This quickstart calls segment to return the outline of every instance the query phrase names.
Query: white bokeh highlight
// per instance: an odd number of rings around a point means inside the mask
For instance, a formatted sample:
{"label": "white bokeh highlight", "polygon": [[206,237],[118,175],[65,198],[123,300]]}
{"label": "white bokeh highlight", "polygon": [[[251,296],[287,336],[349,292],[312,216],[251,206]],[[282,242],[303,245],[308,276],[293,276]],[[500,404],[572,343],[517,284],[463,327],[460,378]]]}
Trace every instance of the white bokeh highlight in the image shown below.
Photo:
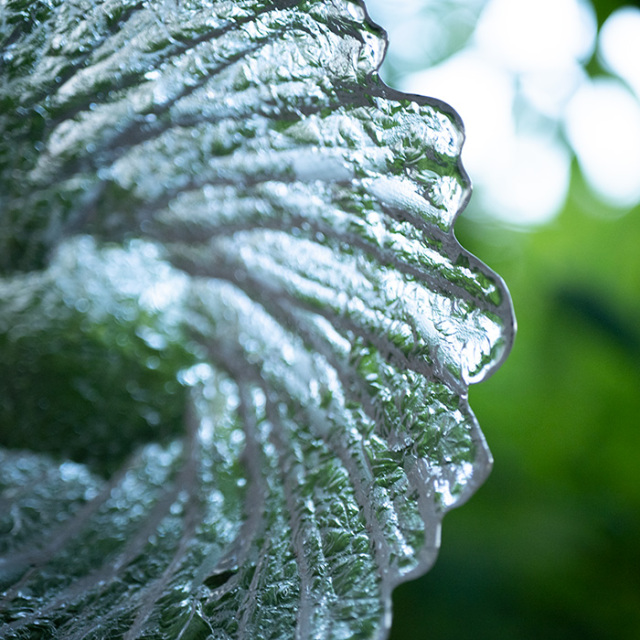
{"label": "white bokeh highlight", "polygon": [[[613,12],[598,36],[596,16],[588,0],[444,0],[400,0],[391,7],[387,0],[366,0],[372,17],[390,30],[390,56],[395,67],[417,68],[420,61],[407,63],[408,52],[413,50],[423,61],[424,70],[403,73],[395,84],[401,90],[436,97],[452,105],[463,119],[467,133],[462,159],[475,185],[474,207],[511,225],[530,227],[550,222],[562,208],[568,193],[572,155],[576,156],[589,184],[605,204],[627,209],[640,201],[640,10],[629,7]],[[424,51],[431,38],[439,50],[443,39],[433,37],[433,16],[439,7],[444,14],[450,7],[478,16],[475,30],[459,50],[433,67]],[[597,47],[603,65],[627,84],[611,80],[590,81],[584,69]],[[401,54],[395,58],[394,37],[399,37]],[[448,18],[442,22],[441,31],[449,27]]]}
{"label": "white bokeh highlight", "polygon": [[476,28],[475,38],[480,47],[494,56],[496,65],[506,67],[517,73],[544,70],[556,70],[575,60],[583,60],[590,56],[594,48],[597,27],[594,13],[589,4],[578,0],[493,0],[487,4]]}
{"label": "white bokeh highlight", "polygon": [[610,204],[623,208],[630,207],[640,201],[640,105],[634,95],[617,80],[606,78],[601,78],[583,84],[576,93],[568,106],[565,119],[567,134],[574,149],[582,170],[590,184],[599,195]]}
{"label": "white bokeh highlight", "polygon": [[640,8],[628,6],[616,11],[607,19],[601,30],[599,41],[599,52],[602,62],[614,73],[620,76],[640,98]]}

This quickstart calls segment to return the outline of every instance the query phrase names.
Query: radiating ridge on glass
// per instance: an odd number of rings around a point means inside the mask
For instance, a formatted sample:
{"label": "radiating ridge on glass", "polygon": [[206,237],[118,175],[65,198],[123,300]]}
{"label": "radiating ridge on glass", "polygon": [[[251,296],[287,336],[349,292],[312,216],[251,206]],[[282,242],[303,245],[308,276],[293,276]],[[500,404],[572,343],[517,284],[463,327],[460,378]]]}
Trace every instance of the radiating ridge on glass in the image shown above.
{"label": "radiating ridge on glass", "polygon": [[510,346],[514,329],[510,301],[502,281],[456,242],[451,225],[469,197],[469,183],[458,159],[464,135],[457,115],[442,103],[396,93],[376,76],[386,43],[359,3],[346,0],[168,2],[84,1],[30,5],[8,0],[0,30],[0,197],[1,339],[4,353],[0,439],[0,629],[1,637],[128,638],[385,638],[389,629],[391,588],[429,568],[436,555],[443,513],[467,498],[489,472],[490,455],[467,401],[467,387],[499,366]]}

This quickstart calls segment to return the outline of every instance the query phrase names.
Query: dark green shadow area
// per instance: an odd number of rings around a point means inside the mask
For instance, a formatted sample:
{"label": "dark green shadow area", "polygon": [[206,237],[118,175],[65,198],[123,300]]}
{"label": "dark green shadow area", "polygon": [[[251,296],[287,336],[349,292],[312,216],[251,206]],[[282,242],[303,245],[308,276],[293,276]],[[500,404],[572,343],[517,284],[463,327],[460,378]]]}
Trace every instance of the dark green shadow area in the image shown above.
{"label": "dark green shadow area", "polygon": [[161,332],[158,317],[141,309],[133,298],[120,301],[119,313],[101,315],[96,320],[95,308],[101,305],[114,305],[113,292],[106,290],[94,299],[72,296],[37,276],[24,278],[24,306],[6,301],[3,311],[3,330],[0,335],[0,446],[47,453],[60,460],[68,459],[87,464],[92,470],[105,476],[112,474],[138,446],[148,442],[165,442],[182,433],[186,388],[178,382],[177,373],[195,362],[187,340],[173,341]]}

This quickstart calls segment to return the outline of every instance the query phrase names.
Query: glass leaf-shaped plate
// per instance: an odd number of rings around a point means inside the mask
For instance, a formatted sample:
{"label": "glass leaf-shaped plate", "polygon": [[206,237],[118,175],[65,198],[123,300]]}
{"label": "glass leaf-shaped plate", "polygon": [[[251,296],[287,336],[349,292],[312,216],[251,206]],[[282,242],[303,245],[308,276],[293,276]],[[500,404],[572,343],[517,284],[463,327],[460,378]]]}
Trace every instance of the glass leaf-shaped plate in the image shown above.
{"label": "glass leaf-shaped plate", "polygon": [[[500,365],[512,342],[514,322],[509,297],[500,279],[456,243],[451,226],[471,193],[459,159],[464,132],[456,113],[439,101],[393,92],[377,78],[386,42],[358,2],[346,0],[55,0],[47,3],[4,0],[0,28],[0,267],[3,272],[3,348],[10,350],[36,330],[15,318],[45,318],[38,332],[83,313],[77,332],[89,332],[111,356],[138,335],[157,353],[146,365],[155,371],[181,343],[189,353],[171,375],[188,392],[178,429],[162,430],[164,411],[148,413],[164,387],[142,402],[134,357],[119,372],[134,413],[144,410],[148,429],[121,455],[130,427],[109,423],[109,405],[96,390],[108,372],[97,356],[72,383],[103,415],[74,414],[74,428],[56,439],[28,438],[29,428],[0,435],[0,635],[4,638],[110,638],[315,639],[386,638],[390,625],[390,592],[396,584],[425,572],[435,559],[443,513],[465,500],[490,471],[490,455],[467,401],[467,387]],[[168,325],[140,306],[145,292],[179,287]],[[75,363],[76,349],[55,348],[47,357]],[[44,303],[52,297],[74,310],[61,318]],[[130,266],[115,279],[105,274],[119,258]],[[118,332],[143,320],[148,326],[120,339]],[[39,378],[30,392],[37,394],[54,381]],[[45,434],[66,418],[52,412]],[[103,461],[116,450],[120,456],[114,468]]]}

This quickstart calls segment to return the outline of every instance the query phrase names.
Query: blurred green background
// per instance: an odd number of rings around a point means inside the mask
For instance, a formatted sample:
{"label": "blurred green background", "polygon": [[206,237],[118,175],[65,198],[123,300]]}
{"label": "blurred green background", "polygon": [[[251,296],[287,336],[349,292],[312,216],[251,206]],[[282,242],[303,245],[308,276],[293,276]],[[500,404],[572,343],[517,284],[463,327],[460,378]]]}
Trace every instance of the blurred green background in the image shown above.
{"label": "blurred green background", "polygon": [[[503,276],[512,294],[520,331],[508,361],[491,379],[471,388],[470,400],[496,460],[489,480],[468,503],[444,519],[441,554],[434,568],[422,578],[395,590],[392,640],[537,639],[634,639],[640,637],[640,330],[640,195],[632,180],[640,180],[638,158],[615,158],[615,147],[600,150],[608,163],[627,162],[632,183],[622,195],[598,179],[571,134],[572,100],[582,83],[615,82],[637,101],[632,79],[617,74],[603,54],[602,29],[611,16],[625,16],[624,25],[639,24],[640,10],[622,10],[623,2],[600,1],[573,3],[593,19],[592,42],[575,59],[583,75],[554,114],[540,113],[525,92],[528,71],[503,61],[514,84],[508,109],[515,131],[552,140],[566,158],[566,185],[538,217],[497,200],[480,175],[474,199],[455,227],[461,243]],[[479,54],[477,33],[491,2],[452,0],[437,1],[394,3],[395,18],[390,3],[368,2],[373,18],[391,31],[391,47],[383,77],[394,86],[430,95],[429,74],[419,75],[423,67],[446,64],[450,56]],[[408,57],[406,37],[399,55],[394,52],[394,28],[402,35],[401,21],[412,20],[413,30],[427,34],[434,19],[442,31],[432,48],[423,41],[412,59]],[[593,137],[634,136],[635,119],[616,132],[616,105],[612,103],[610,117],[593,123]],[[529,182],[521,181],[517,196],[523,201],[536,195],[526,189],[545,189],[544,179],[534,172]],[[543,7],[551,26],[567,3],[560,2]],[[545,35],[539,33],[540,55],[545,56]],[[511,0],[514,5],[530,5],[524,0]],[[486,150],[486,163],[491,164],[490,150]]]}

